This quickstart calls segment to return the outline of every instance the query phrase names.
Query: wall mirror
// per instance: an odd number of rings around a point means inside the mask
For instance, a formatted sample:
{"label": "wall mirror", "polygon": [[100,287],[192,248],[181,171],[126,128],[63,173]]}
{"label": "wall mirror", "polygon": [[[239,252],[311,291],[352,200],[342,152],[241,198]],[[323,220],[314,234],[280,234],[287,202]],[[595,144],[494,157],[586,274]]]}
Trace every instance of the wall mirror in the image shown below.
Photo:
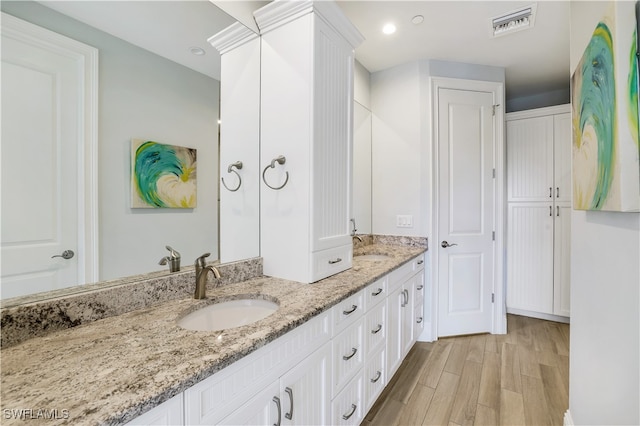
{"label": "wall mirror", "polygon": [[[132,276],[149,272],[168,273],[168,267],[157,263],[169,253],[164,246],[169,246],[180,252],[182,267],[192,265],[197,256],[210,251],[209,260],[217,259],[226,247],[219,247],[219,140],[220,54],[205,40],[237,21],[209,1],[170,1],[148,2],[72,1],[66,2],[2,1],[2,12],[99,49],[97,133],[97,218],[96,223],[98,275],[92,280],[79,278],[60,287],[70,286],[69,292],[84,291],[81,284]],[[131,138],[197,149],[197,207],[184,209],[131,208]],[[12,221],[4,220],[12,215],[6,214],[3,200],[2,229],[30,227],[27,220],[14,213]],[[8,279],[2,276],[2,300],[17,295],[4,284]],[[195,27],[204,32],[197,41],[183,39],[185,34],[192,34]],[[160,46],[162,52],[173,52],[176,56],[170,60],[153,52],[155,46]],[[35,202],[25,203],[32,208],[53,209],[53,204]],[[3,88],[3,111],[12,105]],[[12,180],[2,175],[2,193]],[[15,242],[5,241],[3,232],[2,248],[11,247]],[[43,215],[48,220],[57,220],[55,214]],[[47,253],[46,260],[61,253]],[[63,262],[65,258],[54,258],[53,262]],[[139,47],[144,40],[152,45]],[[3,50],[3,72],[6,63]],[[189,68],[176,62],[188,63]],[[37,168],[37,161],[29,166]],[[76,247],[76,259],[80,256]]]}

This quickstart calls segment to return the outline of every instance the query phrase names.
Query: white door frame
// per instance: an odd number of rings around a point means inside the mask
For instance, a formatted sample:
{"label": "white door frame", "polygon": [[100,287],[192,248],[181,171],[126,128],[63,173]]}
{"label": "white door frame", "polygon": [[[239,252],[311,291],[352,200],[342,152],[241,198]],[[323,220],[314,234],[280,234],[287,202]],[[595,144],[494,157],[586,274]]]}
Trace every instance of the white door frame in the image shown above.
{"label": "white door frame", "polygon": [[430,77],[429,82],[431,115],[430,113],[431,174],[430,215],[431,219],[428,225],[431,238],[431,250],[429,250],[428,263],[430,267],[430,278],[432,293],[431,305],[432,319],[430,334],[431,340],[437,340],[438,331],[439,269],[439,253],[438,246],[440,239],[438,233],[439,215],[438,210],[439,166],[438,162],[439,150],[437,140],[438,130],[438,92],[440,88],[474,91],[493,92],[496,105],[494,122],[495,130],[494,165],[496,172],[494,183],[495,187],[494,226],[495,231],[494,260],[495,269],[493,288],[495,299],[493,305],[491,333],[496,334],[506,334],[506,312],[504,282],[505,271],[504,248],[506,207],[505,200],[506,187],[505,176],[504,110],[504,84],[500,82],[494,82],[438,77]]}
{"label": "white door frame", "polygon": [[78,182],[79,188],[77,209],[78,215],[78,270],[79,284],[97,282],[99,278],[98,247],[98,85],[98,49],[2,12],[1,16],[2,34],[44,49],[76,59],[81,68],[84,81],[83,96],[80,100],[83,116],[78,119],[78,139],[85,142],[78,145]]}

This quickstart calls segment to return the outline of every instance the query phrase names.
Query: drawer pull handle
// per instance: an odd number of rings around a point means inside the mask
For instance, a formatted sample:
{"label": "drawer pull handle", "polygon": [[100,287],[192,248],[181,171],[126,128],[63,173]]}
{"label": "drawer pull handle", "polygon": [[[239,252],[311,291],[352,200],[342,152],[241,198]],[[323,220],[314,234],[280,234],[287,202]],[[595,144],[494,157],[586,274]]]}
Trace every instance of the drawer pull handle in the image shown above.
{"label": "drawer pull handle", "polygon": [[279,397],[275,396],[273,398],[273,402],[277,403],[276,404],[278,414],[278,418],[277,423],[276,423],[272,426],[281,426],[281,406]]}
{"label": "drawer pull handle", "polygon": [[416,264],[420,265],[424,263],[424,261],[422,260],[420,260],[416,262],[418,263]]}
{"label": "drawer pull handle", "polygon": [[357,352],[357,348],[352,348],[352,353],[349,355],[345,355],[341,358],[343,358],[343,360],[347,361],[354,357],[355,356]]}
{"label": "drawer pull handle", "polygon": [[381,331],[382,327],[382,325],[380,324],[378,324],[376,329],[375,330],[371,330],[372,335],[373,334],[376,334]]}
{"label": "drawer pull handle", "polygon": [[355,412],[357,408],[358,407],[354,404],[351,405],[352,409],[350,413],[342,416],[343,420],[348,420]]}
{"label": "drawer pull handle", "polygon": [[423,285],[419,285],[417,288],[418,291],[423,289],[425,287]]}
{"label": "drawer pull handle", "polygon": [[417,322],[418,324],[422,323],[423,319],[423,317],[419,317],[417,318]]}
{"label": "drawer pull handle", "polygon": [[336,258],[336,260],[329,260],[328,263],[331,264],[335,264],[340,262],[343,260],[340,258]]}
{"label": "drawer pull handle", "polygon": [[289,413],[285,413],[285,418],[289,420],[291,420],[293,415],[294,404],[293,399],[293,392],[291,388],[286,386],[285,391],[289,396],[290,402],[290,411]]}
{"label": "drawer pull handle", "polygon": [[376,291],[371,293],[372,296],[377,296],[382,293],[383,289],[382,288],[378,288]]}
{"label": "drawer pull handle", "polygon": [[357,305],[352,305],[351,309],[349,310],[345,310],[343,311],[343,315],[349,315],[357,310]]}
{"label": "drawer pull handle", "polygon": [[371,383],[376,383],[381,377],[381,371],[377,371],[377,374],[375,378],[370,379]]}

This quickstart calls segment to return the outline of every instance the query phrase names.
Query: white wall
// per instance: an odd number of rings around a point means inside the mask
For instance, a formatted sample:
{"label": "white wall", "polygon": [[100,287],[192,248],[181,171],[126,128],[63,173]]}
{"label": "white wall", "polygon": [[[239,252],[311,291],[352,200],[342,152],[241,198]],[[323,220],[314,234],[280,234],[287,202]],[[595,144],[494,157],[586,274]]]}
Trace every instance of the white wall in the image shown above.
{"label": "white wall", "polygon": [[[475,80],[505,82],[505,72],[503,68],[435,60],[423,60],[409,63],[371,74],[371,101],[373,117],[373,234],[418,236],[423,237],[430,235],[430,204],[432,195],[431,182],[431,138],[429,77],[444,77]],[[410,228],[396,227],[396,215],[412,215],[414,225]]]}
{"label": "white wall", "polygon": [[[217,187],[218,165],[218,116],[219,82],[69,18],[33,2],[10,2],[2,1],[2,11],[95,47],[99,49],[99,148],[99,222],[100,280],[165,269],[157,263],[167,252],[164,245],[169,245],[181,252],[183,265],[192,264],[196,257],[206,251],[211,252],[214,259],[218,257],[217,242],[218,238]],[[197,172],[198,206],[192,210],[162,209],[130,209],[130,138],[142,138],[159,142],[197,148],[198,168]]]}
{"label": "white wall", "polygon": [[[640,213],[621,213],[572,211],[571,266],[571,320],[569,408],[574,424],[617,424],[636,425],[640,422]],[[596,25],[609,3],[605,2],[571,2],[571,75],[575,69]]]}

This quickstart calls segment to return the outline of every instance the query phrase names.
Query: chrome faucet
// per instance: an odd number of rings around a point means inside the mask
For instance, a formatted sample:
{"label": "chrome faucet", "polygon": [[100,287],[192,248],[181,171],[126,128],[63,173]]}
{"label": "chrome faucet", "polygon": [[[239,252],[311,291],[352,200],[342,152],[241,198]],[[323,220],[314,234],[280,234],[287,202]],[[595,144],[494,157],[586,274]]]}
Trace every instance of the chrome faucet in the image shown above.
{"label": "chrome faucet", "polygon": [[180,253],[175,250],[169,246],[166,246],[166,249],[170,251],[170,255],[164,257],[159,261],[159,265],[164,265],[169,264],[170,272],[176,272],[180,271],[180,260],[181,258]]}
{"label": "chrome faucet", "polygon": [[211,272],[213,273],[215,278],[219,279],[221,276],[218,270],[215,266],[211,265],[206,265],[205,258],[210,256],[210,253],[206,253],[201,256],[197,258],[195,262],[196,274],[196,282],[194,298],[197,299],[204,299],[206,296],[206,289],[208,273]]}
{"label": "chrome faucet", "polygon": [[352,224],[352,230],[351,235],[353,239],[357,239],[358,241],[363,242],[363,239],[359,236],[356,234],[357,230],[356,227],[356,223],[355,218],[351,218],[350,221]]}

